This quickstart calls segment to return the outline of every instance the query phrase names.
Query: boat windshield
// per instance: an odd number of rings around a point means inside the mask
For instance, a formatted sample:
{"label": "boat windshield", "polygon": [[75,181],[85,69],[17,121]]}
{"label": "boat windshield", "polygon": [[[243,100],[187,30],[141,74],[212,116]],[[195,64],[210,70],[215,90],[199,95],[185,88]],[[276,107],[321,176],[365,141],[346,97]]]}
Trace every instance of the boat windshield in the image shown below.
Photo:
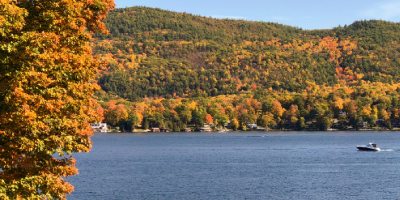
{"label": "boat windshield", "polygon": [[368,146],[376,148],[377,146],[377,144],[373,143],[369,143],[369,145]]}

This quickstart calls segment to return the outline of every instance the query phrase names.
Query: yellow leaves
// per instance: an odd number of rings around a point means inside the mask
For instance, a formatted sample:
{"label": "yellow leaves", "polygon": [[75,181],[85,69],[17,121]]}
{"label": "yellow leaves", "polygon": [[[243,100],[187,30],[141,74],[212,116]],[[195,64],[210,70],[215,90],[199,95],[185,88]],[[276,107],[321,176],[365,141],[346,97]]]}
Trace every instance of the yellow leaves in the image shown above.
{"label": "yellow leaves", "polygon": [[355,75],[357,80],[361,80],[364,76],[364,74],[360,73],[356,73]]}
{"label": "yellow leaves", "polygon": [[86,25],[89,29],[90,31],[95,32],[100,32],[107,33],[108,31],[102,21],[106,18],[107,13],[111,10],[114,9],[115,5],[113,0],[89,0],[91,1],[86,1],[84,6],[82,7],[87,9],[82,9],[83,11],[82,15],[85,19],[86,21]]}
{"label": "yellow leaves", "polygon": [[36,148],[35,148],[37,144],[35,143],[38,141],[33,141],[29,138],[25,137],[21,137],[20,140],[20,144],[19,149],[22,150],[26,150],[31,152],[35,152]]}
{"label": "yellow leaves", "polygon": [[134,113],[137,118],[137,123],[133,125],[136,126],[142,124],[143,120],[144,117],[142,113],[138,112],[136,112]]}
{"label": "yellow leaves", "polygon": [[343,87],[343,90],[344,94],[348,94],[346,95],[350,94],[354,92],[354,89],[350,87]]}
{"label": "yellow leaves", "polygon": [[278,100],[274,100],[272,103],[272,113],[276,116],[280,118],[281,116],[282,118],[282,116],[285,111],[285,110],[282,106],[280,102]]}
{"label": "yellow leaves", "polygon": [[248,46],[252,46],[253,44],[253,42],[245,40],[242,42],[242,44],[244,47]]}
{"label": "yellow leaves", "polygon": [[335,38],[328,36],[329,37],[325,37],[320,40],[319,46],[323,48],[329,49],[329,50],[333,51],[337,50],[338,44],[338,40],[339,39]]}
{"label": "yellow leaves", "polygon": [[357,47],[357,43],[354,41],[348,40],[350,39],[344,39],[346,40],[341,40],[339,44],[339,46],[341,46],[343,50],[347,52],[347,55],[351,55],[353,50],[355,50]]}
{"label": "yellow leaves", "polygon": [[96,48],[100,48],[105,51],[111,51],[113,47],[112,42],[111,40],[107,39],[103,40],[102,40],[96,43]]}
{"label": "yellow leaves", "polygon": [[234,130],[236,130],[240,127],[239,120],[237,118],[233,118],[231,121],[231,125]]}
{"label": "yellow leaves", "polygon": [[108,103],[108,107],[106,112],[105,115],[106,120],[113,126],[117,126],[120,121],[127,120],[129,116],[128,110],[124,104],[116,104],[116,102],[114,101],[112,101]]}
{"label": "yellow leaves", "polygon": [[275,126],[276,126],[276,122],[273,114],[271,113],[267,113],[263,115],[261,119],[262,121],[261,120],[262,124],[261,125],[267,128],[271,128]]}
{"label": "yellow leaves", "polygon": [[22,107],[22,111],[21,109],[22,114],[22,118],[23,116],[26,121],[27,119],[27,122],[34,122],[36,120],[37,116],[36,112],[35,112],[29,108],[31,107],[26,104],[23,104]]}
{"label": "yellow leaves", "polygon": [[341,110],[344,108],[345,101],[341,98],[339,97],[337,97],[334,102],[334,105],[336,109]]}
{"label": "yellow leaves", "polygon": [[390,112],[388,112],[388,111],[384,109],[380,109],[378,113],[378,117],[387,121],[388,120],[390,119]]}
{"label": "yellow leaves", "polygon": [[[0,179],[10,186],[20,185],[17,190],[10,190],[6,189],[8,194],[23,199],[65,199],[67,193],[72,192],[73,187],[64,181],[62,177],[77,174],[74,161],[66,159],[55,162],[52,157],[55,152],[62,154],[76,152],[88,151],[91,146],[89,137],[93,132],[88,122],[96,118],[101,113],[92,97],[93,93],[98,87],[94,80],[97,69],[98,62],[93,58],[89,41],[90,36],[87,30],[104,30],[104,26],[101,20],[105,18],[107,11],[113,7],[113,2],[109,0],[77,1],[73,0],[53,1],[35,1],[35,6],[23,7],[31,4],[8,0],[0,0],[0,50],[6,50],[7,54],[2,54],[4,70],[0,74],[2,78],[1,87],[4,97],[0,103],[5,108],[0,111],[0,133],[5,135],[0,151],[1,170]],[[22,163],[14,163],[20,159]],[[28,16],[28,12],[35,12]],[[24,23],[29,20],[29,24]]]}
{"label": "yellow leaves", "polygon": [[372,110],[370,106],[364,106],[361,111],[361,114],[366,117],[370,116],[372,114]]}
{"label": "yellow leaves", "polygon": [[45,56],[50,56],[47,54],[51,54],[57,48],[58,48],[60,40],[60,36],[59,36],[54,33],[28,31],[30,32],[24,32],[21,36],[21,40],[25,43],[24,46],[24,54],[25,54],[32,57],[33,56],[37,56],[40,54],[44,54],[43,57],[46,58]]}
{"label": "yellow leaves", "polygon": [[195,46],[198,47],[205,47],[211,44],[210,43],[208,40],[200,40],[202,41],[195,42]]}
{"label": "yellow leaves", "polygon": [[195,110],[197,106],[197,102],[193,101],[192,100],[189,104],[188,102],[187,108],[188,106],[188,109],[193,111],[194,110]]}
{"label": "yellow leaves", "polygon": [[6,102],[9,103],[11,103],[11,101],[25,101],[31,98],[30,97],[27,93],[25,93],[24,89],[20,87],[16,87],[12,92],[12,95],[10,97],[6,98]]}
{"label": "yellow leaves", "polygon": [[23,27],[25,25],[25,21],[24,18],[27,14],[26,10],[15,5],[15,1],[13,0],[0,0],[0,36],[4,37],[5,36],[14,31],[20,31]]}

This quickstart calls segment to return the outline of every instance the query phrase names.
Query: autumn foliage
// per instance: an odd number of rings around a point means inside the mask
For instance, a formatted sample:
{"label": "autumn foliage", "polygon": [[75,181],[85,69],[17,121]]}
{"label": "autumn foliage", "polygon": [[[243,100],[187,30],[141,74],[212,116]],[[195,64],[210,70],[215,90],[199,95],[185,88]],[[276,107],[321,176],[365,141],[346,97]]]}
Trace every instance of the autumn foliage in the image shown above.
{"label": "autumn foliage", "polygon": [[91,34],[99,31],[106,32],[105,27],[102,22],[108,11],[114,7],[113,0],[0,0],[0,199],[65,199],[67,194],[73,192],[73,186],[66,182],[64,178],[78,173],[71,153],[89,151],[91,146],[90,139],[92,132],[89,122],[98,121],[96,113],[100,112],[93,94],[98,87],[95,81],[97,71],[99,64],[92,55],[90,44]]}
{"label": "autumn foliage", "polygon": [[400,84],[374,83],[361,81],[355,85],[350,86],[346,83],[329,86],[323,86],[310,83],[307,89],[300,92],[256,90],[253,94],[223,95],[212,97],[186,98],[175,98],[171,99],[161,98],[150,99],[146,98],[140,101],[132,102],[122,99],[103,102],[106,123],[119,127],[121,131],[129,132],[135,129],[145,129],[156,127],[178,132],[183,131],[189,127],[197,130],[205,124],[211,125],[215,130],[227,128],[235,130],[248,130],[248,124],[256,124],[268,130],[327,130],[332,128],[338,130],[385,129],[400,128]]}
{"label": "autumn foliage", "polygon": [[[304,30],[279,24],[238,20],[223,20],[143,7],[119,8],[109,14],[105,22],[111,35],[98,35],[93,43],[94,50],[108,65],[102,72],[99,82],[103,90],[102,97],[107,123],[119,126],[121,131],[129,131],[135,128],[144,129],[151,127],[159,127],[181,132],[187,127],[197,129],[205,124],[213,124],[217,130],[226,126],[235,130],[245,130],[247,124],[255,123],[268,129],[301,130],[326,130],[331,128],[343,130],[368,129],[385,129],[400,128],[399,107],[400,91],[397,83],[400,81],[399,60],[400,38],[400,24],[378,20],[358,21],[350,25],[326,30]],[[116,117],[114,107],[125,111]],[[107,106],[109,100],[115,100],[116,107]],[[110,119],[121,119],[117,123]]]}
{"label": "autumn foliage", "polygon": [[99,82],[103,90],[109,93],[131,101],[139,101],[143,98],[173,98],[177,97],[192,98],[233,94],[252,93],[257,90],[285,90],[295,92],[301,92],[311,83],[331,86],[344,83],[352,84],[361,81],[392,84],[400,81],[399,60],[400,36],[400,24],[377,20],[359,21],[347,26],[324,30],[303,30],[293,27],[273,23],[251,22],[240,20],[222,20],[144,7],[118,8],[109,14],[106,20],[106,24],[110,31],[110,35],[98,35],[93,44],[95,53],[101,55],[102,59],[108,63],[108,68],[102,72]]}

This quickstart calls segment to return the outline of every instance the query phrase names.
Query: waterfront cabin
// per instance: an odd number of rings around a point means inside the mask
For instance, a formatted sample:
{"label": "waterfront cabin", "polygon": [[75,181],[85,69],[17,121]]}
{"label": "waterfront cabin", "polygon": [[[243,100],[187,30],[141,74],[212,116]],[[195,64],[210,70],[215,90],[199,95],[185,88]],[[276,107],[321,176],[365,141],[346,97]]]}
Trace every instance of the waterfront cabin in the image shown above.
{"label": "waterfront cabin", "polygon": [[91,125],[91,126],[94,132],[101,133],[105,133],[109,132],[109,131],[107,123],[94,123],[92,124]]}
{"label": "waterfront cabin", "polygon": [[213,131],[211,127],[209,126],[211,125],[204,125],[204,126],[200,128],[200,132],[212,132]]}
{"label": "waterfront cabin", "polygon": [[151,132],[156,133],[157,133],[161,132],[160,128],[151,128]]}

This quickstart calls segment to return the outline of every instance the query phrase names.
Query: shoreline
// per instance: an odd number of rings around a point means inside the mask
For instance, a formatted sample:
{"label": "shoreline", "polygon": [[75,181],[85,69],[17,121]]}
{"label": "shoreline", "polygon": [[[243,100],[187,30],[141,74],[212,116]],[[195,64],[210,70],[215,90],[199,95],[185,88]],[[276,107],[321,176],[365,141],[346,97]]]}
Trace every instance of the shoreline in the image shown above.
{"label": "shoreline", "polygon": [[122,134],[143,135],[158,135],[179,134],[185,134],[189,135],[191,134],[196,135],[194,134],[213,135],[235,134],[242,134],[261,133],[265,134],[294,133],[348,133],[378,133],[376,134],[383,133],[389,133],[400,132],[400,129],[384,130],[374,130],[370,129],[372,130],[328,130],[324,131],[318,130],[303,130],[299,131],[293,130],[280,130],[258,131],[230,131],[220,132],[216,131],[208,132],[195,132],[197,131],[191,132],[144,132],[94,132],[94,135],[99,134]]}

